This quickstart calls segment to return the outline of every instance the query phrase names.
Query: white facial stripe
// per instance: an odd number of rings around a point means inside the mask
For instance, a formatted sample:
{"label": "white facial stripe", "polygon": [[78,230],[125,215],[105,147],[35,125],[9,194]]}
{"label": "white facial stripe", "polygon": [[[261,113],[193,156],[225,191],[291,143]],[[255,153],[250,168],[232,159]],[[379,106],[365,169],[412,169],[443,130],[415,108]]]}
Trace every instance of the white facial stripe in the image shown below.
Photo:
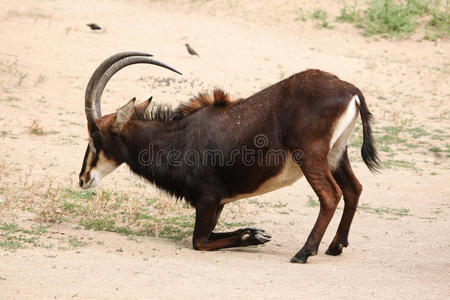
{"label": "white facial stripe", "polygon": [[[90,180],[83,185],[82,189],[92,188],[98,186],[100,183],[101,179],[108,175],[118,167],[118,164],[114,161],[107,158],[102,151],[99,154],[97,162],[95,166],[91,168],[87,171],[89,174]],[[90,152],[88,158],[88,169],[93,160],[93,156],[94,156],[93,152]]]}
{"label": "white facial stripe", "polygon": [[117,163],[115,161],[107,159],[102,151],[101,153],[100,151],[98,160],[95,168],[96,172],[97,175],[98,173],[99,179],[100,179],[111,173],[112,171],[118,167]]}

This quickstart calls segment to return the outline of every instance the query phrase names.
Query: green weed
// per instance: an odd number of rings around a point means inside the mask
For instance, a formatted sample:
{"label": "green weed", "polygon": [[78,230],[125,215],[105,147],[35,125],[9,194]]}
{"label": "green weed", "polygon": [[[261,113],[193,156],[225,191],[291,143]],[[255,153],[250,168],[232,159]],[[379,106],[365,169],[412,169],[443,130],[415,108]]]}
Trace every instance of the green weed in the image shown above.
{"label": "green weed", "polygon": [[[30,181],[26,180],[2,184],[0,191],[6,200],[2,203],[2,208],[28,210],[32,209],[37,212],[36,218],[40,221],[53,223],[66,221],[79,224],[80,228],[113,232],[125,235],[150,236],[179,240],[192,235],[195,221],[195,216],[188,205],[181,205],[171,199],[160,199],[156,197],[149,198],[141,195],[130,195],[126,193],[119,193],[108,190],[80,190],[53,184],[49,178],[43,181]],[[1,224],[0,232],[8,230],[9,235],[17,236],[17,238],[1,239],[5,247],[15,247],[11,241],[18,242],[25,246],[30,242],[41,247],[51,247],[52,245],[39,242],[39,237],[45,233],[47,227],[39,225],[27,230],[16,228],[14,224]],[[79,241],[73,238],[66,241],[69,246],[61,248],[68,249],[78,247]],[[9,172],[8,165],[0,163],[0,177]],[[279,209],[288,205],[283,202],[277,202],[270,205]],[[237,223],[228,223],[224,221],[221,225],[227,227]],[[18,240],[19,233],[23,235],[26,240]],[[254,223],[245,221],[240,223],[247,225]],[[35,241],[28,239],[30,237],[38,237]],[[240,213],[238,209],[231,212],[235,214]]]}
{"label": "green weed", "polygon": [[406,10],[410,15],[419,16],[423,16],[432,12],[431,5],[433,1],[431,0],[407,0],[406,3]]}
{"label": "green weed", "polygon": [[0,224],[0,231],[8,233],[13,233],[19,231],[17,224],[13,223],[4,223]]}
{"label": "green weed", "polygon": [[221,228],[225,228],[229,229],[239,227],[247,227],[255,225],[255,223],[253,222],[223,222],[219,221],[218,227]]}
{"label": "green weed", "polygon": [[308,200],[306,204],[307,207],[318,207],[320,205],[319,201],[315,200],[312,196],[308,196]]}
{"label": "green weed", "polygon": [[297,16],[295,20],[298,21],[306,21],[307,18],[306,17],[305,10],[304,12],[303,8],[299,8],[298,13],[297,11]]}
{"label": "green weed", "polygon": [[437,147],[433,147],[428,150],[431,152],[436,152],[434,153],[439,152],[444,152],[441,148]]}
{"label": "green weed", "polygon": [[381,162],[382,168],[386,169],[395,168],[402,168],[407,169],[418,170],[413,162],[403,160],[387,159],[388,160],[384,160]]}
{"label": "green weed", "polygon": [[344,0],[343,3],[344,6],[341,9],[340,14],[341,15],[336,18],[336,21],[342,22],[355,23],[360,23],[362,20],[361,12],[362,11],[357,8],[358,4],[358,1],[356,0],[353,1],[353,5],[349,5],[348,6],[347,1]]}
{"label": "green weed", "polygon": [[87,242],[84,241],[75,236],[69,236],[68,241],[67,241],[70,247],[72,248],[76,248],[83,247],[87,245]]}
{"label": "green weed", "polygon": [[283,201],[279,201],[274,204],[273,205],[274,208],[282,208],[287,207],[288,203],[282,202]]}
{"label": "green weed", "polygon": [[[423,0],[407,0],[402,2],[391,0],[373,0],[369,2],[368,7],[364,12],[359,11],[357,1],[355,0],[352,5],[348,5],[347,1],[343,1],[343,6],[341,9],[341,14],[336,20],[342,22],[352,23],[359,27],[363,28],[363,31],[366,36],[380,35],[384,37],[408,37],[415,31],[417,27],[425,22],[425,39],[432,40],[439,38],[446,37],[450,34],[449,15],[449,7],[448,0],[444,7],[441,7],[441,1]],[[427,22],[422,20],[428,20]]]}
{"label": "green weed", "polygon": [[432,9],[431,14],[432,18],[430,20],[426,25],[425,39],[434,41],[439,38],[448,37],[450,34],[450,21],[449,4],[448,0],[445,8],[440,8],[438,4]]}
{"label": "green weed", "polygon": [[8,97],[2,98],[1,97],[0,102],[12,102],[19,101],[21,100],[17,97],[13,96],[6,96]]}
{"label": "green weed", "polygon": [[[415,163],[410,160],[403,157],[401,159],[397,158],[398,154],[405,154],[417,160],[417,153],[423,155],[422,161],[426,163],[428,158],[427,154],[430,152],[439,153],[450,152],[445,149],[446,145],[444,141],[448,140],[448,135],[442,130],[433,130],[433,132],[427,130],[426,127],[409,127],[409,121],[404,121],[398,126],[385,126],[374,129],[374,134],[377,148],[380,152],[384,152],[382,165],[386,168],[404,168],[417,170]],[[360,149],[363,138],[361,128],[357,124],[355,132],[350,139],[349,146]],[[430,139],[440,141],[443,143],[430,143]]]}
{"label": "green weed", "polygon": [[81,219],[79,224],[82,226],[86,229],[92,229],[98,231],[105,231],[114,232],[115,230],[115,222],[111,217],[107,216],[101,216],[103,217],[93,218],[86,218]]}
{"label": "green weed", "polygon": [[415,139],[429,135],[428,134],[428,132],[423,129],[425,128],[421,127],[414,127],[410,128],[405,128],[404,131],[409,133],[411,137]]}
{"label": "green weed", "polygon": [[43,247],[52,247],[48,244],[40,243],[39,240],[41,234],[46,233],[47,227],[42,225],[36,226],[33,225],[31,229],[25,229],[19,228],[18,224],[12,223],[5,223],[7,222],[0,224],[0,248],[9,251],[15,251],[22,248],[26,248],[28,244],[29,245]]}
{"label": "green weed", "polygon": [[94,196],[98,195],[97,194],[95,191],[91,190],[75,190],[71,188],[67,188],[63,190],[62,197],[74,200],[93,200]]}
{"label": "green weed", "polygon": [[14,136],[10,130],[6,131],[7,130],[4,130],[0,131],[0,138],[3,138],[8,137],[13,138]]}
{"label": "green weed", "polygon": [[15,251],[22,248],[25,248],[23,244],[15,240],[9,239],[5,240],[0,240],[0,248],[1,248],[8,251]]}
{"label": "green weed", "polygon": [[365,13],[364,33],[368,36],[378,35],[387,36],[407,36],[415,30],[416,24],[414,20],[412,20],[411,16],[405,8],[401,5],[395,4],[393,0],[386,0],[382,1],[378,0],[373,0],[369,3],[369,7]]}
{"label": "green weed", "polygon": [[27,73],[19,73],[19,78],[17,84],[17,86],[21,86],[23,82],[28,75]]}
{"label": "green weed", "polygon": [[326,28],[331,29],[334,27],[328,23],[328,16],[327,12],[321,9],[317,9],[313,11],[311,15],[311,18],[319,21],[316,25],[316,27],[321,28]]}
{"label": "green weed", "polygon": [[369,213],[373,213],[377,214],[381,216],[388,214],[389,215],[393,215],[401,217],[407,216],[411,216],[410,211],[409,209],[405,208],[390,208],[386,207],[376,208],[372,207],[368,204],[366,203],[362,203],[358,208],[358,209]]}
{"label": "green weed", "polygon": [[47,77],[45,75],[41,74],[39,74],[37,79],[36,80],[34,85],[36,86],[36,85],[44,83],[46,80],[47,82]]}
{"label": "green weed", "polygon": [[48,226],[46,226],[41,224],[38,226],[32,226],[32,229],[29,230],[25,229],[20,230],[24,233],[35,235],[41,235],[48,232],[47,231]]}
{"label": "green weed", "polygon": [[116,226],[116,223],[112,217],[105,216],[97,218],[84,218],[80,221],[80,225],[87,229],[91,229],[99,231],[107,231],[127,235],[149,236],[180,240],[189,236],[192,235],[195,219],[194,215],[185,216],[185,215],[162,218],[151,216],[144,214],[140,214],[139,219],[148,221],[147,223],[141,224],[134,229],[128,226]]}
{"label": "green weed", "polygon": [[162,229],[159,231],[158,236],[164,238],[179,240],[187,237],[192,235],[194,226],[195,218],[194,214],[189,216],[179,216],[171,217],[160,220],[160,223],[163,224]]}

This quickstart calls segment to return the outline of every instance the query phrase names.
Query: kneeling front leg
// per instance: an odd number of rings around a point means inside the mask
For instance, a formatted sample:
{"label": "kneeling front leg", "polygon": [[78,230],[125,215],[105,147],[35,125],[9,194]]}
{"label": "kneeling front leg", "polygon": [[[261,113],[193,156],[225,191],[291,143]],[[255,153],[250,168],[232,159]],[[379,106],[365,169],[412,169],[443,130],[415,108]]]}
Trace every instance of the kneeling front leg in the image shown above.
{"label": "kneeling front leg", "polygon": [[264,244],[271,240],[271,236],[263,230],[250,227],[241,229],[231,232],[213,233],[212,231],[216,224],[221,210],[216,201],[201,202],[199,201],[196,207],[196,219],[193,238],[193,245],[194,249],[203,251],[234,247]]}

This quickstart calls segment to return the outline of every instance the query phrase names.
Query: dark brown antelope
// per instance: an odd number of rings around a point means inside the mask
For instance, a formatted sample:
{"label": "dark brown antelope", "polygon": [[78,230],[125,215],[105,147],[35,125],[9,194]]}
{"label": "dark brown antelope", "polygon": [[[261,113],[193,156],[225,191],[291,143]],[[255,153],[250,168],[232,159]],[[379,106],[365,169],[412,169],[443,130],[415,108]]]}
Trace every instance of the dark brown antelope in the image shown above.
{"label": "dark brown antelope", "polygon": [[233,101],[222,90],[216,90],[212,97],[202,94],[173,110],[156,105],[150,105],[151,99],[137,105],[134,98],[115,113],[102,116],[100,106],[102,93],[108,81],[118,70],[131,64],[142,63],[154,64],[179,73],[174,69],[151,58],[147,53],[128,52],[115,55],[104,61],[93,74],[86,89],[85,108],[88,123],[89,141],[80,175],[80,186],[85,189],[97,186],[101,179],[123,163],[127,163],[131,170],[177,198],[183,198],[196,209],[196,217],[193,238],[193,247],[198,250],[207,250],[263,244],[272,238],[261,229],[245,228],[230,232],[213,232],[224,205],[232,201],[269,192],[291,184],[304,175],[320,200],[320,211],[316,222],[305,244],[290,262],[305,263],[309,257],[317,253],[319,244],[342,196],[346,202],[337,232],[326,253],[330,255],[339,255],[348,244],[348,235],[362,189],[351,168],[347,154],[347,141],[360,114],[362,121],[363,133],[362,158],[370,170],[377,171],[379,165],[370,127],[371,114],[359,89],[331,74],[318,70],[308,70],[294,75],[247,98]]}

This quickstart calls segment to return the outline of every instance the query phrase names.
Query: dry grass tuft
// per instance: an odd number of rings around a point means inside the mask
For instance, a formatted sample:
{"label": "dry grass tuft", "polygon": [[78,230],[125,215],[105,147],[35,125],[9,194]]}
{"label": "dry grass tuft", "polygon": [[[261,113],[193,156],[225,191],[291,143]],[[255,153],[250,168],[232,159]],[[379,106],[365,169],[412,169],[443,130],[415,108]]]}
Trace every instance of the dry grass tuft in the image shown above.
{"label": "dry grass tuft", "polygon": [[38,135],[44,135],[44,130],[40,123],[40,120],[38,119],[34,119],[29,127],[29,134]]}
{"label": "dry grass tuft", "polygon": [[128,235],[132,234],[137,235],[154,236],[179,240],[192,234],[194,219],[193,211],[180,203],[168,198],[149,198],[135,192],[117,192],[105,189],[94,191],[89,190],[85,191],[55,183],[53,179],[48,177],[37,179],[35,175],[28,174],[21,178],[12,179],[11,175],[15,170],[5,162],[1,160],[0,167],[0,197],[5,200],[0,202],[0,209],[9,210],[21,210],[34,214],[33,221],[47,223],[57,223],[66,222],[78,224],[87,229],[110,231]]}
{"label": "dry grass tuft", "polygon": [[[78,224],[86,229],[109,231],[127,235],[150,236],[166,238],[178,240],[192,236],[195,219],[193,210],[185,204],[164,196],[151,198],[136,192],[118,192],[105,189],[96,191],[74,188],[57,184],[50,178],[30,180],[31,174],[13,182],[2,181],[1,192],[6,200],[0,204],[1,208],[12,210],[20,209],[34,214],[33,222],[56,223],[66,222]],[[220,223],[227,228],[234,226],[251,225],[251,222],[245,221],[246,217],[238,211],[231,212],[233,223]],[[5,163],[1,163],[0,172],[5,169]]]}
{"label": "dry grass tuft", "polygon": [[[127,235],[150,236],[179,240],[185,238],[189,238],[192,234],[195,220],[194,211],[185,202],[177,201],[162,193],[155,197],[149,197],[140,190],[115,191],[107,189],[89,190],[83,190],[67,185],[57,183],[53,178],[45,176],[40,178],[31,172],[21,177],[12,175],[17,172],[12,165],[0,160],[0,209],[7,211],[21,210],[32,214],[31,221],[42,223],[48,226],[52,224],[65,222],[79,225],[86,229],[109,231]],[[247,221],[247,217],[238,206],[232,205],[225,214],[227,219],[232,219],[231,224],[224,221],[218,225],[222,228],[229,228],[244,225],[249,225],[253,224]]]}
{"label": "dry grass tuft", "polygon": [[28,128],[28,132],[29,134],[42,136],[43,135],[57,134],[59,132],[55,131],[45,131],[40,122],[40,119],[34,119],[31,124]]}

